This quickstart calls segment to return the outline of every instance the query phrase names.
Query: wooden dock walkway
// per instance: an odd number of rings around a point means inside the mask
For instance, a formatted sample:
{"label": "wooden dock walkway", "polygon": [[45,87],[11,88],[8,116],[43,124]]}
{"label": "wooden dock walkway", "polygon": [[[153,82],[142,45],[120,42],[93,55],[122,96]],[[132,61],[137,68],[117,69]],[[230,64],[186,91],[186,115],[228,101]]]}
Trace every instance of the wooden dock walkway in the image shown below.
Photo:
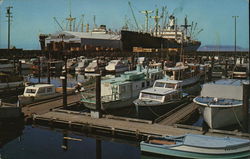
{"label": "wooden dock walkway", "polygon": [[[22,112],[23,112],[25,117],[30,117],[34,114],[43,114],[50,111],[51,110],[55,108],[63,107],[62,96],[59,97],[50,99],[39,102],[34,103],[27,105],[22,108]],[[72,105],[78,103],[80,101],[81,95],[79,94],[74,94],[72,95],[68,95],[67,98],[68,105]]]}
{"label": "wooden dock walkway", "polygon": [[[33,120],[35,124],[43,125],[47,126],[64,128],[83,131],[87,131],[92,133],[96,133],[100,132],[103,134],[116,135],[127,136],[131,136],[142,139],[149,136],[183,135],[187,133],[198,134],[207,134],[201,130],[195,130],[190,128],[192,127],[183,128],[155,123],[151,123],[143,120],[134,119],[130,118],[113,118],[108,115],[101,118],[92,118],[89,113],[78,112],[62,110],[54,110],[44,114],[38,115],[33,115]],[[236,135],[249,138],[250,134],[237,133],[239,134],[230,134],[226,136],[234,136]],[[214,133],[208,132],[207,135],[218,136],[225,136],[225,134],[219,133]]]}
{"label": "wooden dock walkway", "polygon": [[198,106],[194,103],[189,103],[191,104],[188,104],[183,107],[179,110],[163,119],[164,120],[159,121],[158,123],[162,125],[171,125],[175,124],[179,121],[183,119],[197,110]]}

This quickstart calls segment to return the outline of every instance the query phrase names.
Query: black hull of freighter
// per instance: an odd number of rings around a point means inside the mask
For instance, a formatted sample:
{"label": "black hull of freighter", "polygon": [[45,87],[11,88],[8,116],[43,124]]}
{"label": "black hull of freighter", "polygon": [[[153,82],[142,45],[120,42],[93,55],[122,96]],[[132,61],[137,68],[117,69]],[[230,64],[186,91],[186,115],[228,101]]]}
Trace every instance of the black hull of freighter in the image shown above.
{"label": "black hull of freighter", "polygon": [[[121,32],[121,38],[123,51],[133,51],[133,47],[152,48],[160,49],[160,48],[164,49],[165,48],[181,48],[181,44],[176,41],[177,40],[172,39],[168,39],[160,37],[152,36],[151,34],[147,33],[131,31],[127,31],[123,30]],[[199,41],[189,41],[191,42],[185,43],[183,45],[184,51],[189,51],[187,52],[195,51],[198,49],[201,44]]]}

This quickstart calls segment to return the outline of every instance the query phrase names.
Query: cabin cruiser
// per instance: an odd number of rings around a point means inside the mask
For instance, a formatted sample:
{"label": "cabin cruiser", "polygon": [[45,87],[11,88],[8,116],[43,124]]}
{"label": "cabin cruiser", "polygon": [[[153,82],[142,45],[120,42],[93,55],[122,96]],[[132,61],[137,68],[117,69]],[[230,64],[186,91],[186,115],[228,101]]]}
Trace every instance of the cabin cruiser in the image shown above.
{"label": "cabin cruiser", "polygon": [[[133,102],[138,96],[141,90],[152,86],[155,80],[163,78],[163,74],[161,69],[150,69],[148,68],[144,69],[141,65],[137,65],[137,69],[133,71],[129,71],[125,72],[118,77],[113,78],[104,80],[101,80],[101,96],[102,110],[112,109],[116,109],[125,107],[132,106]],[[95,96],[82,92],[82,97],[81,101],[86,107],[91,109],[95,109]]]}
{"label": "cabin cruiser", "polygon": [[52,84],[34,84],[36,85],[32,85],[25,87],[25,89],[23,95],[19,95],[18,98],[20,105],[22,106],[36,102],[52,98],[57,97],[62,95],[61,93],[57,93],[56,90],[55,86]]}
{"label": "cabin cruiser", "polygon": [[99,73],[99,71],[104,71],[105,69],[106,64],[105,63],[103,60],[95,60],[90,63],[89,64],[85,69],[85,73]]}
{"label": "cabin cruiser", "polygon": [[151,120],[166,113],[168,111],[180,104],[184,102],[187,96],[182,90],[182,86],[183,82],[182,81],[174,80],[163,79],[159,80],[156,80],[153,86],[153,87],[145,89],[140,92],[139,98],[132,102],[135,104],[137,116],[138,118],[143,119]]}
{"label": "cabin cruiser", "polygon": [[128,63],[127,65],[124,61],[118,60],[111,60],[105,68],[107,72],[111,73],[115,73],[124,72],[129,70],[129,68]]}
{"label": "cabin cruiser", "polygon": [[89,64],[92,60],[90,59],[81,59],[78,63],[77,67],[75,68],[75,72],[84,72],[85,69]]}
{"label": "cabin cruiser", "polygon": [[204,84],[202,87],[201,94],[195,98],[193,99],[194,103],[198,104],[199,108],[200,111],[203,116],[204,120],[208,125],[209,127],[214,129],[217,128],[221,128],[232,125],[236,124],[240,124],[241,121],[242,123],[243,117],[242,113],[243,99],[243,88],[243,84],[244,80],[232,79],[226,79],[224,80],[220,80],[209,83]]}

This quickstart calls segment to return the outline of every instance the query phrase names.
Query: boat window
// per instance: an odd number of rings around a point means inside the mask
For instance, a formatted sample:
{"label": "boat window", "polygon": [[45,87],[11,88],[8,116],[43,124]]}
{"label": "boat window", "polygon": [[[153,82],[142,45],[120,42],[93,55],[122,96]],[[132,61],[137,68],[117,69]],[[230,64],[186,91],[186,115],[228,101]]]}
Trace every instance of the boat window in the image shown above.
{"label": "boat window", "polygon": [[164,87],[165,83],[160,82],[156,82],[154,86],[157,87]]}
{"label": "boat window", "polygon": [[47,87],[47,92],[52,92],[52,88],[50,86],[48,89]]}
{"label": "boat window", "polygon": [[145,99],[158,100],[162,100],[163,96],[162,95],[150,94],[146,93],[142,93],[141,98],[145,98],[143,99],[147,98]]}
{"label": "boat window", "polygon": [[24,93],[36,93],[36,89],[26,89],[26,92]]}
{"label": "boat window", "polygon": [[175,88],[176,84],[166,83],[165,86],[165,88]]}
{"label": "boat window", "polygon": [[145,83],[143,81],[142,83],[142,88],[146,87],[145,86]]}
{"label": "boat window", "polygon": [[120,92],[125,92],[126,90],[126,86],[121,86],[120,88]]}
{"label": "boat window", "polygon": [[45,93],[45,88],[41,88],[38,90],[38,94]]}
{"label": "boat window", "polygon": [[238,72],[247,72],[247,68],[245,67],[235,67],[235,70],[233,71]]}
{"label": "boat window", "polygon": [[147,81],[147,87],[151,86],[150,85],[150,81]]}

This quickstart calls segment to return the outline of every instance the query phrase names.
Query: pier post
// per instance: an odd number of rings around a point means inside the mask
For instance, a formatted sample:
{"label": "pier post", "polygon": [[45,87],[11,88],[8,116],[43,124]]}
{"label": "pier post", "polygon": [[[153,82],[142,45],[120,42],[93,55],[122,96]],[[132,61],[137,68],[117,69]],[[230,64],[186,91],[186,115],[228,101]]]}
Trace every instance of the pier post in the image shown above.
{"label": "pier post", "polygon": [[47,70],[47,74],[48,78],[47,79],[47,83],[50,84],[51,83],[50,76],[50,68],[51,70],[50,66],[51,68],[50,59],[48,62]]}
{"label": "pier post", "polygon": [[250,102],[249,104],[250,94],[250,83],[249,81],[244,83],[243,84],[243,124],[245,132],[248,132],[249,126],[248,119],[249,121],[249,106]]}
{"label": "pier post", "polygon": [[101,159],[102,157],[102,141],[98,139],[96,139],[96,159]]}
{"label": "pier post", "polygon": [[38,83],[41,83],[41,63],[39,55],[38,58]]}
{"label": "pier post", "polygon": [[225,63],[225,75],[224,73],[226,79],[228,76],[228,60],[226,60]]}
{"label": "pier post", "polygon": [[95,98],[96,104],[95,102],[96,106],[95,110],[91,110],[91,117],[96,118],[100,118],[102,117],[101,110],[101,74],[96,74],[95,77],[96,82],[95,86],[96,90],[96,100]]}
{"label": "pier post", "polygon": [[67,107],[67,60],[66,56],[64,57],[65,63],[65,68],[62,73],[61,80],[62,78],[62,82],[63,96],[63,108],[66,109]]}
{"label": "pier post", "polygon": [[96,77],[96,109],[99,113],[101,110],[101,74],[98,74]]}

